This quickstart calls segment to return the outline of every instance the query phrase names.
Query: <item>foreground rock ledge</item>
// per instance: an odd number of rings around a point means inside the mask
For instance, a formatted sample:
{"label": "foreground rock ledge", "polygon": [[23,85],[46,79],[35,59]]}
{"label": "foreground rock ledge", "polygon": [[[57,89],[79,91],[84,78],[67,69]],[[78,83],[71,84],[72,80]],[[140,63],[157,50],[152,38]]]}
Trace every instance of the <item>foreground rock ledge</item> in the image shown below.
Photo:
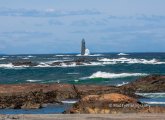
{"label": "foreground rock ledge", "polygon": [[165,92],[165,76],[153,75],[155,76],[149,76],[136,80],[133,82],[126,85],[120,87],[112,86],[108,86],[88,85],[81,85],[61,84],[25,84],[5,85],[0,85],[0,108],[9,108],[20,109],[22,108],[27,109],[25,108],[32,109],[41,108],[43,104],[48,103],[61,103],[62,100],[69,99],[82,99],[80,98],[86,99],[83,97],[90,95],[100,95],[113,93],[117,93],[125,95],[133,98],[137,98],[140,97],[136,95],[135,92]]}
{"label": "foreground rock ledge", "polygon": [[110,113],[111,114],[128,113],[165,113],[165,107],[151,107],[146,104],[143,104],[141,103],[137,100],[131,97],[128,97],[128,96],[116,93],[111,93],[111,94],[93,95],[89,95],[82,98],[78,103],[74,104],[72,108],[69,110],[64,112],[64,113],[75,114],[75,113],[82,114],[106,114]]}

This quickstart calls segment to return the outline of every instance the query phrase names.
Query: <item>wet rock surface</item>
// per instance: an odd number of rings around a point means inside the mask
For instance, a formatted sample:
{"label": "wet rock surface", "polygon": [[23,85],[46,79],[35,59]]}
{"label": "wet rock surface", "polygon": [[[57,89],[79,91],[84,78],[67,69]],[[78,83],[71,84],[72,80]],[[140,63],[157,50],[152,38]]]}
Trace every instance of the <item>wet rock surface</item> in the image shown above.
{"label": "wet rock surface", "polygon": [[30,61],[16,61],[12,63],[12,65],[17,66],[36,66],[37,64],[38,63],[34,63]]}
{"label": "wet rock surface", "polygon": [[[74,65],[72,64],[76,65],[80,65],[89,64],[89,65],[93,63],[90,62],[94,62],[99,61],[95,58],[86,57],[82,56],[84,57],[75,58],[74,60],[60,61],[58,61],[50,63],[46,63],[50,66],[57,66],[70,65]],[[13,62],[12,61],[12,65],[17,66],[26,66],[31,67],[41,65],[40,63],[33,62],[29,60],[21,60]]]}

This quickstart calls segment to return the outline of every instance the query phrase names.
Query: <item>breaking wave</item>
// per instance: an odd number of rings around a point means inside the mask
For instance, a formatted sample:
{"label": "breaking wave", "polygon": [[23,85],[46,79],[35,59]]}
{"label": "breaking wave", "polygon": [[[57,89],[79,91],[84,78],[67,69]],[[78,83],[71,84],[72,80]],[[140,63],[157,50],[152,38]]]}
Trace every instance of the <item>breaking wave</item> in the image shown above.
{"label": "breaking wave", "polygon": [[38,65],[34,67],[73,67],[86,66],[94,66],[103,65],[101,63],[97,62],[85,63],[80,64],[82,65],[77,65],[76,62],[72,62],[69,64],[61,62],[59,65],[53,65],[53,66],[49,63],[42,62]]}
{"label": "breaking wave", "polygon": [[102,54],[92,54],[86,55],[88,54],[84,55],[79,54],[75,56],[97,56],[95,57],[99,56],[102,56]]}
{"label": "breaking wave", "polygon": [[39,82],[43,80],[41,80],[25,80],[28,82]]}
{"label": "breaking wave", "polygon": [[26,57],[30,58],[35,57],[37,56],[33,56],[30,55]]}
{"label": "breaking wave", "polygon": [[19,66],[15,66],[11,63],[7,63],[9,64],[0,64],[0,68],[15,68],[13,69],[18,68],[23,68],[28,67],[30,66],[23,65]]}
{"label": "breaking wave", "polygon": [[130,54],[121,53],[117,54],[120,56],[125,56]]}
{"label": "breaking wave", "polygon": [[141,73],[110,73],[98,71],[98,72],[95,73],[88,77],[86,77],[91,79],[94,78],[122,78],[136,76],[145,76],[149,74]]}
{"label": "breaking wave", "polygon": [[[111,59],[109,58],[99,58],[94,61],[84,62],[80,62],[80,63],[73,60],[73,58],[69,60],[67,59],[50,61],[42,62],[37,62],[36,65],[32,66],[25,65],[15,66],[11,63],[6,63],[6,64],[4,63],[0,64],[0,68],[10,68],[31,67],[71,67],[88,66],[103,66],[107,65],[124,64],[152,64],[154,65],[165,64],[165,62],[164,61],[160,61],[156,59],[146,60],[148,59],[144,59],[128,58],[122,57],[120,58]],[[29,57],[24,57],[21,59],[29,59]],[[0,58],[0,60],[7,59],[5,58]]]}
{"label": "breaking wave", "polygon": [[57,57],[69,56],[74,56],[72,55],[64,55],[60,54],[62,55],[54,55]]}
{"label": "breaking wave", "polygon": [[98,61],[103,62],[103,64],[116,64],[121,63],[121,64],[125,63],[130,64],[165,64],[165,62],[162,62],[155,59],[148,60],[144,59],[135,59],[122,57],[122,58],[115,59],[111,59],[107,58],[98,59]]}
{"label": "breaking wave", "polygon": [[0,60],[5,60],[7,58],[0,58]]}
{"label": "breaking wave", "polygon": [[128,84],[130,82],[124,82],[120,84],[117,84],[117,86],[122,86]]}
{"label": "breaking wave", "polygon": [[26,58],[21,58],[24,59],[29,59],[29,57],[24,57]]}
{"label": "breaking wave", "polygon": [[5,68],[13,68],[15,66],[11,63],[7,64],[0,64],[0,67]]}

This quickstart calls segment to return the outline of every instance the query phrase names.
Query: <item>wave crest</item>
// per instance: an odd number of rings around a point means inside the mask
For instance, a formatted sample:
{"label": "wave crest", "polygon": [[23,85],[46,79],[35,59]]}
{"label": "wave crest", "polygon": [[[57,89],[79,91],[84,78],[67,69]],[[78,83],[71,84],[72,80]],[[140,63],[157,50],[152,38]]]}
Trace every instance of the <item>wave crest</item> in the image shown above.
{"label": "wave crest", "polygon": [[122,57],[122,58],[115,59],[111,59],[107,58],[98,59],[98,61],[103,62],[103,64],[116,64],[121,63],[121,64],[125,63],[130,64],[165,64],[165,62],[161,62],[155,59],[148,60],[144,59],[135,59]]}
{"label": "wave crest", "polygon": [[95,73],[88,77],[88,78],[92,79],[93,78],[122,78],[136,76],[145,76],[149,74],[141,73],[110,73],[98,71],[98,72]]}

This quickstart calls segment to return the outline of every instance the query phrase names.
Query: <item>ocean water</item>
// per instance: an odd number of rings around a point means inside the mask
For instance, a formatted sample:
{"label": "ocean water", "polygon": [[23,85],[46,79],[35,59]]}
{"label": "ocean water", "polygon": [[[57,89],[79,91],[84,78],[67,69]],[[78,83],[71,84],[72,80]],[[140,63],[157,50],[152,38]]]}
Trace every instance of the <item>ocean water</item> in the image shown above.
{"label": "ocean water", "polygon": [[59,104],[52,104],[46,105],[48,106],[40,109],[0,109],[0,114],[56,114],[63,113],[64,111],[69,109],[70,107],[71,109],[72,104],[68,103],[66,103],[61,105]]}
{"label": "ocean water", "polygon": [[[97,54],[92,54],[88,56],[81,56],[78,54],[56,54],[34,55],[0,55],[0,84],[4,84],[27,83],[45,83],[43,84],[52,83],[62,83],[81,84],[85,84],[108,85],[114,85],[119,86],[124,84],[128,84],[128,83],[137,79],[145,76],[154,74],[165,75],[165,53],[107,53],[103,53],[99,54],[95,53]],[[150,98],[141,100],[142,101],[147,102],[151,104],[157,104],[154,102],[160,102],[165,104],[165,96],[157,97],[153,96],[148,97]],[[68,65],[63,61],[73,61],[81,58],[92,59],[91,63],[85,62],[79,66],[74,62]],[[33,67],[27,66],[15,66],[11,63],[20,61],[31,61],[37,65],[31,66]],[[55,62],[61,62],[61,64],[52,66],[50,65]],[[149,95],[151,93],[147,93],[143,96]]]}
{"label": "ocean water", "polygon": [[[53,66],[49,65],[54,62],[58,62],[69,61],[77,59],[82,58],[82,56],[76,54],[54,55],[56,54],[44,55],[0,55],[0,84],[4,84],[27,83],[61,83],[84,84],[88,84],[111,85],[120,85],[128,83],[140,77],[153,74],[165,74],[165,53],[126,53],[128,54],[109,53],[103,54],[93,54],[85,57],[85,58],[94,60],[90,63],[92,64],[86,63],[82,65],[75,65],[74,61],[70,66],[64,63],[60,65]],[[31,61],[37,64],[33,67],[25,66],[15,66],[11,63],[17,61]]]}

